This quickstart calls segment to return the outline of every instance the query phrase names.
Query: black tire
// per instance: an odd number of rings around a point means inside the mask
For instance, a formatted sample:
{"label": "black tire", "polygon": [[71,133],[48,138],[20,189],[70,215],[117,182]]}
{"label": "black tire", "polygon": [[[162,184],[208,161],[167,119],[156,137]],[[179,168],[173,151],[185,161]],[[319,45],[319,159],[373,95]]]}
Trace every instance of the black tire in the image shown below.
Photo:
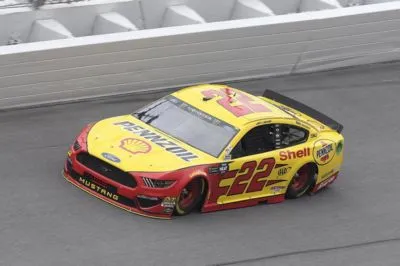
{"label": "black tire", "polygon": [[295,199],[300,197],[307,193],[312,186],[314,182],[314,175],[316,174],[316,170],[315,165],[311,164],[306,164],[299,169],[293,177],[289,185],[285,196],[289,199]]}
{"label": "black tire", "polygon": [[174,212],[175,215],[182,216],[186,215],[190,213],[199,206],[203,199],[205,191],[205,180],[202,178],[195,178],[187,184],[181,192],[176,204]]}

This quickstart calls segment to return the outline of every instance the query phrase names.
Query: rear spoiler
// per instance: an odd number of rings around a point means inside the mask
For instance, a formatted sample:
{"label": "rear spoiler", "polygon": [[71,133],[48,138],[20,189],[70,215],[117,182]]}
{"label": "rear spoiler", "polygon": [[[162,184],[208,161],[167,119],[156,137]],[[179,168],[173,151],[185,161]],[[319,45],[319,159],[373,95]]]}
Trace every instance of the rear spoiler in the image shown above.
{"label": "rear spoiler", "polygon": [[309,116],[323,124],[330,127],[331,128],[339,133],[341,133],[343,129],[343,125],[339,123],[331,118],[312,108],[295,100],[280,94],[274,91],[268,90],[268,89],[264,91],[263,97],[268,98],[282,104],[297,110]]}

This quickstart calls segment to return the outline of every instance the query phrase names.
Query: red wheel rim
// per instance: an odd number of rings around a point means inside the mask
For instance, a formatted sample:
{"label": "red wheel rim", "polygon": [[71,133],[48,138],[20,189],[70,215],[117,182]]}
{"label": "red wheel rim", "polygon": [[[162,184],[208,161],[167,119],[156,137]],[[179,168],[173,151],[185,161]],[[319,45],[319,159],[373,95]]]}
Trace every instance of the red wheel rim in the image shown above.
{"label": "red wheel rim", "polygon": [[292,184],[292,188],[296,190],[300,190],[300,189],[304,188],[307,183],[308,179],[309,171],[309,166],[307,165],[305,166],[304,166],[297,172],[295,176]]}
{"label": "red wheel rim", "polygon": [[179,206],[182,208],[186,208],[190,207],[200,195],[201,194],[200,185],[197,183],[199,182],[191,182],[184,188],[180,195],[179,200]]}

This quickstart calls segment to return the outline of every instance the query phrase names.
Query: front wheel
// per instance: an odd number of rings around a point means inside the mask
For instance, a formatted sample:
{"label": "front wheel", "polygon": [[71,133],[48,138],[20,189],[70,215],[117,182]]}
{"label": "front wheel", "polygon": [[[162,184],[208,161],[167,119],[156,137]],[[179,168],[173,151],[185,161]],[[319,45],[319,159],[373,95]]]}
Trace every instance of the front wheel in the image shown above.
{"label": "front wheel", "polygon": [[286,194],[286,198],[293,199],[298,198],[305,194],[313,184],[314,178],[315,172],[316,174],[315,166],[311,164],[307,164],[303,166],[302,166],[296,173],[292,179],[288,187]]}
{"label": "front wheel", "polygon": [[204,194],[205,186],[204,179],[202,178],[196,178],[188,183],[182,190],[179,197],[175,207],[175,214],[182,216],[188,214],[198,206],[202,200]]}

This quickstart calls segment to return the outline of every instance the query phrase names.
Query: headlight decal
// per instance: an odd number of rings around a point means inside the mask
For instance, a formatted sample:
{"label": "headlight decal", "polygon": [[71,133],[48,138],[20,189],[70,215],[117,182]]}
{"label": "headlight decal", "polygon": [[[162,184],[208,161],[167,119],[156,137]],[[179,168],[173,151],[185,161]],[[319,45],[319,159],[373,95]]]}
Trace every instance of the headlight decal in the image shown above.
{"label": "headlight decal", "polygon": [[162,180],[154,179],[142,176],[142,179],[144,183],[147,187],[156,188],[166,188],[171,186],[175,181],[173,180]]}
{"label": "headlight decal", "polygon": [[78,140],[76,140],[73,145],[74,152],[75,151],[77,151],[81,149],[81,145],[79,144]]}

